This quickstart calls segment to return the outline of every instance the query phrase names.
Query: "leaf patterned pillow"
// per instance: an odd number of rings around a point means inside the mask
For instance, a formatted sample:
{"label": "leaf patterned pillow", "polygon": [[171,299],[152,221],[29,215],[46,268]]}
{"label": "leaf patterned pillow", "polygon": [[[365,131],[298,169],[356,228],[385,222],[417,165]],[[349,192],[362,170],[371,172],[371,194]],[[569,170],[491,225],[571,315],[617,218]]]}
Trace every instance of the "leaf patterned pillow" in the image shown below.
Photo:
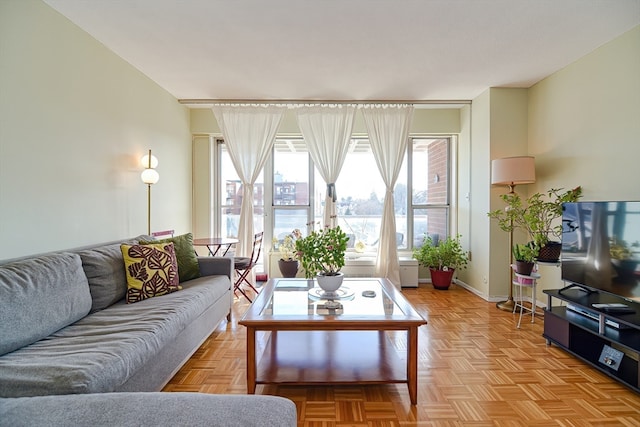
{"label": "leaf patterned pillow", "polygon": [[134,245],[121,244],[121,249],[124,260],[127,279],[126,303],[134,303],[149,298],[166,294],[180,290],[177,261],[173,243],[160,243],[156,244]]}

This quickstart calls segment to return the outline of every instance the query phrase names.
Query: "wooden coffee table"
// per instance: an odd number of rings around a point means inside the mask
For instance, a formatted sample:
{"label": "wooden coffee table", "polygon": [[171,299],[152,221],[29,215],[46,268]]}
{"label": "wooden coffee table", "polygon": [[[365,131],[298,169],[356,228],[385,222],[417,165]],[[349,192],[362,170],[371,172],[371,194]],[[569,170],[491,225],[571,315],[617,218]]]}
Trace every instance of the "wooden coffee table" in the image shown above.
{"label": "wooden coffee table", "polygon": [[[407,383],[412,404],[417,404],[417,367],[418,327],[427,323],[415,310],[394,285],[386,279],[374,278],[346,278],[335,301],[340,303],[340,307],[332,309],[313,280],[299,279],[272,279],[267,283],[239,322],[247,328],[247,383],[248,393],[255,393],[256,384],[278,383],[295,385],[356,383],[361,384]],[[394,330],[407,331],[407,358],[404,362],[384,332]],[[257,331],[269,331],[269,336],[259,364],[256,355],[256,335]],[[362,291],[375,291],[375,297],[364,297]]]}

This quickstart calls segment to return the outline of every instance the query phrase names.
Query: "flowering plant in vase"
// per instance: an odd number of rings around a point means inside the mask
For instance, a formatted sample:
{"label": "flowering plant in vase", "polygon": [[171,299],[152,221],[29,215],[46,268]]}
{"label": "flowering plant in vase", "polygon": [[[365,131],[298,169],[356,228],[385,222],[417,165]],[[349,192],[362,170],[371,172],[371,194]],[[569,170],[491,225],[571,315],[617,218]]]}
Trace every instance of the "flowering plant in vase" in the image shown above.
{"label": "flowering plant in vase", "polygon": [[302,237],[302,232],[298,229],[294,229],[291,233],[285,236],[281,243],[274,237],[272,241],[273,247],[279,251],[281,256],[281,260],[286,261],[292,261],[296,259],[296,241]]}
{"label": "flowering plant in vase", "polygon": [[347,243],[349,239],[339,226],[333,228],[327,227],[319,231],[313,231],[307,236],[296,240],[295,245],[297,258],[299,259],[305,272],[306,278],[312,278],[317,275],[333,276],[338,275],[340,270],[345,265],[345,254],[347,247]]}
{"label": "flowering plant in vase", "polygon": [[278,267],[283,277],[288,278],[296,277],[298,270],[299,262],[296,258],[296,241],[302,237],[302,235],[299,229],[294,229],[291,233],[285,236],[281,243],[275,238],[273,238],[273,247],[280,252],[280,258],[278,261]]}

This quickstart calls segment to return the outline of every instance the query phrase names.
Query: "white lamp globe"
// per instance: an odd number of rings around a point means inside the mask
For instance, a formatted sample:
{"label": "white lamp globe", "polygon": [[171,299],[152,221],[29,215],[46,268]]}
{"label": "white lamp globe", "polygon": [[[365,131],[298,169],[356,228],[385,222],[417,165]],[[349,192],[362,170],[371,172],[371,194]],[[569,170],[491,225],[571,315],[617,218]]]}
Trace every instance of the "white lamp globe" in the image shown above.
{"label": "white lamp globe", "polygon": [[157,183],[159,179],[159,175],[157,171],[153,169],[147,168],[142,172],[141,177],[143,183],[148,184],[153,184]]}
{"label": "white lamp globe", "polygon": [[143,156],[140,161],[141,165],[145,168],[149,168],[154,169],[158,166],[158,160],[155,156],[151,155],[151,163],[149,166],[149,154]]}

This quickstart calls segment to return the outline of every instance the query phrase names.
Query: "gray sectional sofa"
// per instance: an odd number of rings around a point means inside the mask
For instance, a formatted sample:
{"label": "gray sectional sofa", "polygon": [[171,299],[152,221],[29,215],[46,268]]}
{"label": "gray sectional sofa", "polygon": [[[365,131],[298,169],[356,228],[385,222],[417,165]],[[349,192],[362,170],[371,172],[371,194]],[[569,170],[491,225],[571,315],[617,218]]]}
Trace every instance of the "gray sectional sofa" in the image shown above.
{"label": "gray sectional sofa", "polygon": [[[290,400],[268,396],[211,396],[194,393],[158,393],[225,317],[229,319],[233,300],[232,283],[233,259],[223,257],[197,257],[197,278],[180,282],[181,290],[127,304],[124,298],[128,286],[120,243],[134,244],[141,240],[152,240],[148,235],[134,239],[0,263],[0,409],[0,425],[37,425],[168,425],[170,420],[184,417],[177,425],[262,425],[261,420],[272,416],[284,420],[282,425],[295,425],[295,406]],[[133,414],[130,424],[121,423],[120,412],[128,408]],[[99,414],[111,412],[110,420],[101,424]],[[254,408],[273,408],[265,412]],[[237,416],[233,424],[234,412],[244,416]]]}
{"label": "gray sectional sofa", "polygon": [[[198,257],[201,277],[181,283],[180,291],[130,304],[125,304],[126,278],[119,242],[71,252],[62,252],[33,257],[0,266],[0,323],[2,327],[0,342],[0,396],[5,397],[128,391],[159,391],[224,318],[229,315],[233,299],[231,286],[232,260],[228,258]],[[137,238],[125,243],[137,243]]]}

